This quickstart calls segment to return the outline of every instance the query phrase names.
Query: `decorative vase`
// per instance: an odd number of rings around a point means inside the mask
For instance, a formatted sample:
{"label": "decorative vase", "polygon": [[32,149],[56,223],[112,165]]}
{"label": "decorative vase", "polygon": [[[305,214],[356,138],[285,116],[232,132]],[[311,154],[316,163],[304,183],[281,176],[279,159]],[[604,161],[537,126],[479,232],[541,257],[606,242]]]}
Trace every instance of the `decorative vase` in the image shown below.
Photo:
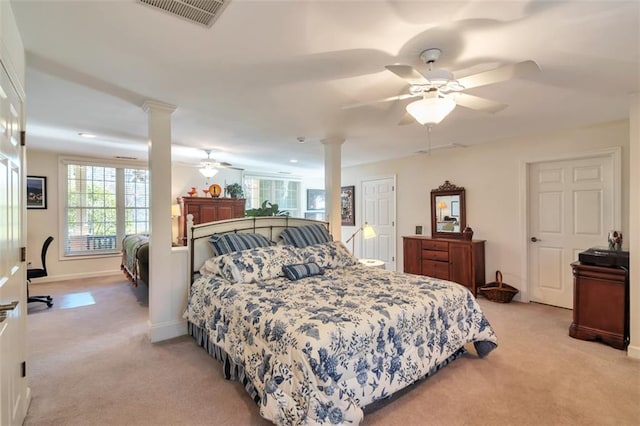
{"label": "decorative vase", "polygon": [[195,187],[192,187],[190,191],[186,193],[193,197],[194,196],[197,194],[197,191]]}
{"label": "decorative vase", "polygon": [[466,240],[471,241],[473,237],[474,232],[472,228],[468,226],[463,230],[462,234],[465,241]]}

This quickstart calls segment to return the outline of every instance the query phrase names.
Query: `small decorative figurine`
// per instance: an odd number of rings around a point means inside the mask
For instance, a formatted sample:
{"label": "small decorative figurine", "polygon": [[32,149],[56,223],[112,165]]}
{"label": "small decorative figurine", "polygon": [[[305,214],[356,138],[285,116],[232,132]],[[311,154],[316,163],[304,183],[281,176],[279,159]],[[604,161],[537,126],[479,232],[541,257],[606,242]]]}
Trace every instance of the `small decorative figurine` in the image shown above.
{"label": "small decorative figurine", "polygon": [[188,194],[193,197],[193,196],[197,195],[197,191],[195,187],[192,187],[190,191],[186,193]]}

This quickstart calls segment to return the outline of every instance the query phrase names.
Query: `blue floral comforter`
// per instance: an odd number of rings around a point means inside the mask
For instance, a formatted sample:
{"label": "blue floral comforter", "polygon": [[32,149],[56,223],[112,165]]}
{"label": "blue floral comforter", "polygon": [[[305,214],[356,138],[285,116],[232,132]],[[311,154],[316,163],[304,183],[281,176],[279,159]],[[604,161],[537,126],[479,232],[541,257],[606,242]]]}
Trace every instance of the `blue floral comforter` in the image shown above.
{"label": "blue floral comforter", "polygon": [[233,284],[216,275],[205,275],[193,283],[185,318],[208,333],[208,339],[223,350],[237,364],[242,366],[261,399],[260,410],[262,416],[278,424],[359,424],[363,417],[363,407],[415,382],[445,363],[468,343],[473,342],[479,355],[483,356],[496,347],[496,336],[473,296],[465,287],[447,281],[356,265],[326,270],[324,274],[293,281],[283,277],[252,284]]}

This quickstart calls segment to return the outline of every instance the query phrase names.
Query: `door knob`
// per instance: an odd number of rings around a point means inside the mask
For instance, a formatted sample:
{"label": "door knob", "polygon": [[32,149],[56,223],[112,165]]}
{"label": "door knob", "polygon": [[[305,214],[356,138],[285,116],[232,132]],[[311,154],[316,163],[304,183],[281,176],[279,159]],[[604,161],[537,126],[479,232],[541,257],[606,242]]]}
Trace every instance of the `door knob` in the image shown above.
{"label": "door knob", "polygon": [[540,241],[535,237],[531,237],[530,240],[531,242],[535,242]]}
{"label": "door knob", "polygon": [[0,312],[11,311],[20,303],[18,301],[14,301],[8,304],[3,304],[5,305],[0,304]]}

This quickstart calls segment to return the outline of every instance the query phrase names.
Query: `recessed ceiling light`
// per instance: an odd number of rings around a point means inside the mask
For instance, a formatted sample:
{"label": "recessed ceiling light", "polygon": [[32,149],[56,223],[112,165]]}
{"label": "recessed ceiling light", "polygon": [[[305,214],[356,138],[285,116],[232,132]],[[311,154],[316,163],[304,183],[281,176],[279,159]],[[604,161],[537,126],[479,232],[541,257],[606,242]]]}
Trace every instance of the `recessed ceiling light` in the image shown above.
{"label": "recessed ceiling light", "polygon": [[96,136],[96,135],[88,133],[80,132],[77,134],[82,137],[89,138],[95,138]]}
{"label": "recessed ceiling light", "polygon": [[305,138],[304,136],[301,136],[297,137],[298,142],[302,144],[303,143],[305,143]]}
{"label": "recessed ceiling light", "polygon": [[290,159],[290,161],[289,159],[290,163],[296,163],[299,161],[296,159]]}

